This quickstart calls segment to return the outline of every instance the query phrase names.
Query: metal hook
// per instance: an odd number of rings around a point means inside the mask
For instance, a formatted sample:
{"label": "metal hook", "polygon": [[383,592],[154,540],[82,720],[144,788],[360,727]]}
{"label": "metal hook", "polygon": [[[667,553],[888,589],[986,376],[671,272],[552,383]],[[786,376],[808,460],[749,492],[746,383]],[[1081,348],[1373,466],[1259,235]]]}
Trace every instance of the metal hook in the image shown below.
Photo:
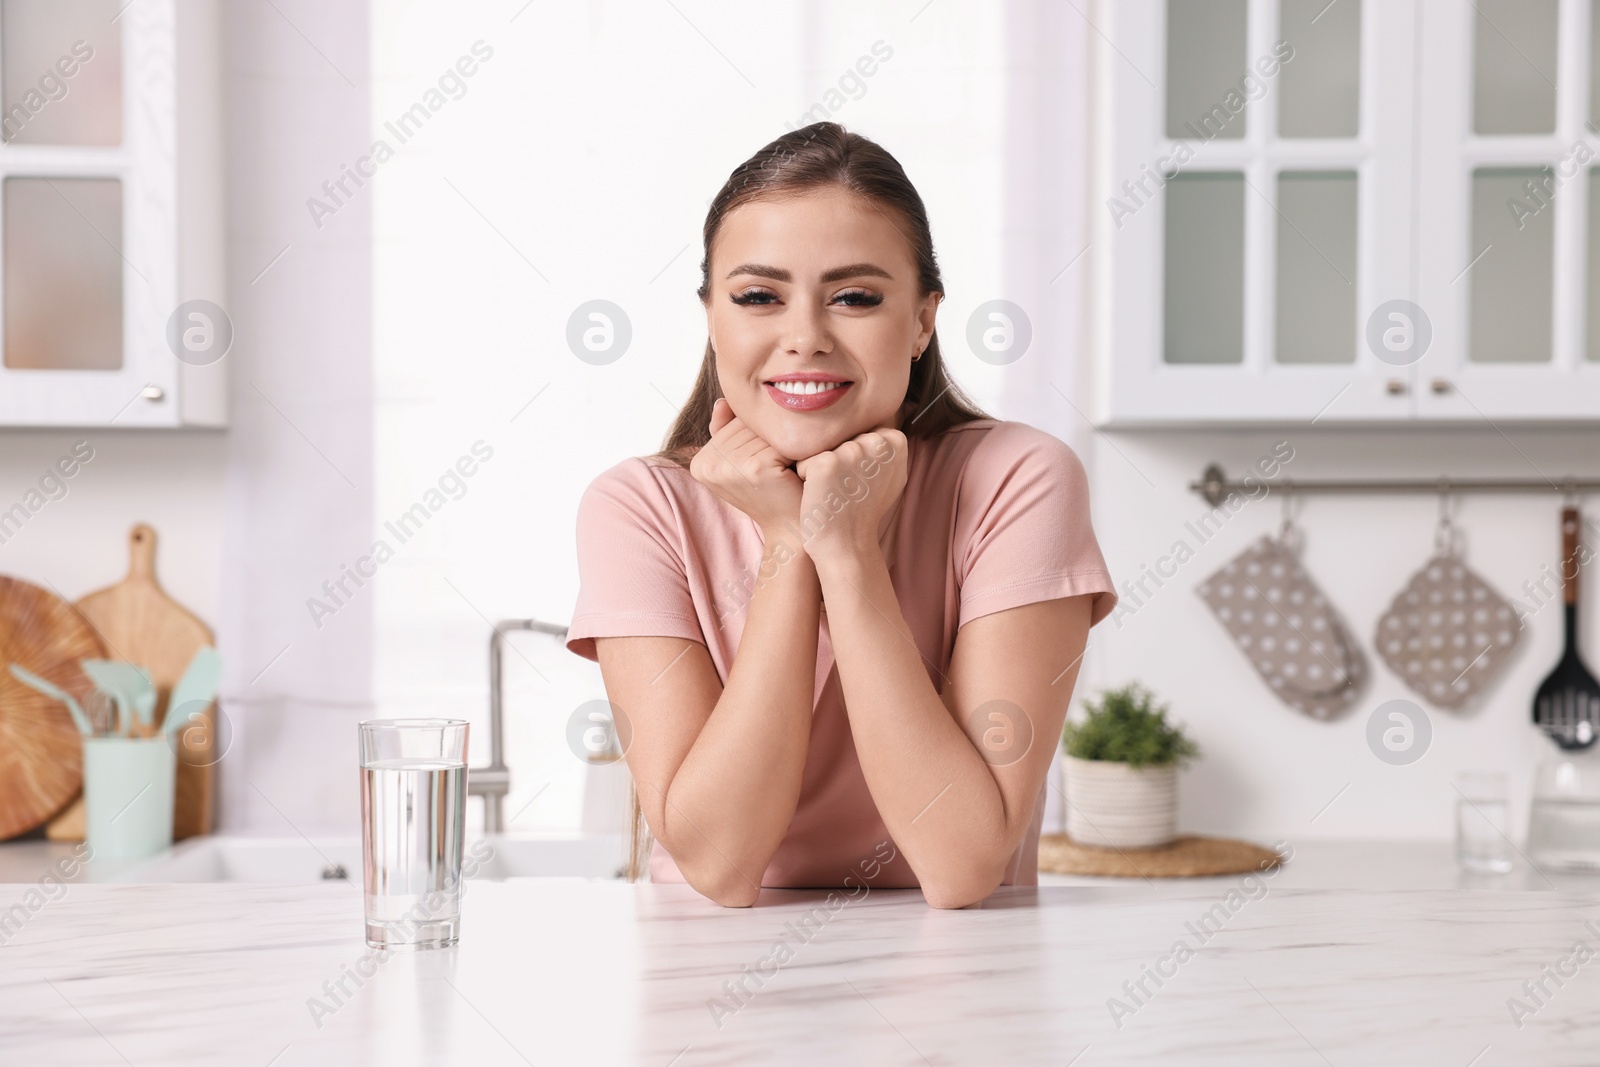
{"label": "metal hook", "polygon": [[1283,500],[1281,521],[1278,539],[1286,544],[1290,542],[1294,534],[1293,507],[1294,502],[1293,498],[1294,484],[1292,480],[1285,478],[1282,483]]}
{"label": "metal hook", "polygon": [[1436,553],[1443,555],[1454,555],[1457,545],[1457,531],[1452,514],[1451,486],[1448,478],[1441,477],[1438,482],[1438,516],[1435,540]]}

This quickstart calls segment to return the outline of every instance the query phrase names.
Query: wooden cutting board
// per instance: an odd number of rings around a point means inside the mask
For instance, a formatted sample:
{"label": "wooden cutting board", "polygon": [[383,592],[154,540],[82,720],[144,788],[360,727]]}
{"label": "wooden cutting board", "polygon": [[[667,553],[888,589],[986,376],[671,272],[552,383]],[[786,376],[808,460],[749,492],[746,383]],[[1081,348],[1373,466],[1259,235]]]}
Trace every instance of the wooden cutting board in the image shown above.
{"label": "wooden cutting board", "polygon": [[79,658],[102,658],[107,654],[99,637],[70,603],[46,590],[19,580],[0,577],[0,841],[35,828],[61,809],[82,787],[82,738],[65,705],[15,680],[8,667],[15,662],[72,694],[82,704],[93,687],[78,666]]}
{"label": "wooden cutting board", "polygon": [[[211,629],[162,591],[155,574],[156,533],[149,525],[138,524],[129,533],[129,572],[121,582],[82,597],[75,605],[104,641],[108,658],[130,662],[147,669],[158,694],[157,713],[160,721],[172,689],[198,650],[214,643]],[[205,710],[204,721],[183,729],[179,737],[174,816],[174,840],[211,832],[213,800],[213,763],[222,754],[216,750],[216,702]],[[83,835],[81,799],[50,824],[49,837],[60,840],[80,840]]]}

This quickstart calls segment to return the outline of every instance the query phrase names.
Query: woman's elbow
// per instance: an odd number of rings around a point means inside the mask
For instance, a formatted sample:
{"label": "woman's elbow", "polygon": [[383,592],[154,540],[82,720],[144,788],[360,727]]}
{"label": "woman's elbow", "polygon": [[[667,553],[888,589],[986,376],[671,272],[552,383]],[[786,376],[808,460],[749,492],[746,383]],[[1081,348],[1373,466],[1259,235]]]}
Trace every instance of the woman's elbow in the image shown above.
{"label": "woman's elbow", "polygon": [[932,907],[938,909],[955,909],[967,907],[987,899],[999,886],[1004,876],[998,873],[979,872],[974,871],[961,876],[926,879],[921,880],[921,886],[926,902]]}
{"label": "woman's elbow", "polygon": [[738,872],[721,865],[717,868],[707,869],[679,864],[680,871],[688,883],[704,897],[725,907],[740,908],[751,907],[759,896],[760,888]]}
{"label": "woman's elbow", "polygon": [[711,887],[696,886],[698,891],[712,901],[726,908],[745,908],[753,906],[759,896],[759,887],[753,887],[742,881],[734,881],[727,884]]}

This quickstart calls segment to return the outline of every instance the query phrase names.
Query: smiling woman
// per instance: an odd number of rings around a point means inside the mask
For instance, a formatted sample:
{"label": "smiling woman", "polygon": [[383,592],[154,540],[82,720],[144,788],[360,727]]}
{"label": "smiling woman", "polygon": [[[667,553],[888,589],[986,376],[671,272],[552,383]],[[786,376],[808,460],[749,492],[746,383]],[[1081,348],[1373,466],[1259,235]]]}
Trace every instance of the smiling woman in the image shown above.
{"label": "smiling woman", "polygon": [[704,228],[701,297],[709,339],[696,387],[656,456],[626,460],[594,479],[578,509],[580,589],[567,647],[600,664],[634,782],[637,876],[646,826],[655,840],[648,864],[654,881],[685,881],[725,906],[752,905],[763,887],[844,887],[873,856],[875,888],[921,888],[930,905],[956,908],[985,898],[1000,884],[1034,884],[1045,780],[1090,627],[1112,611],[1116,597],[1090,524],[1084,469],[1071,449],[1046,433],[986,416],[963,397],[944,369],[934,322],[943,291],[924,205],[896,160],[877,144],[825,121],[780,137],[734,171],[713,203]]}

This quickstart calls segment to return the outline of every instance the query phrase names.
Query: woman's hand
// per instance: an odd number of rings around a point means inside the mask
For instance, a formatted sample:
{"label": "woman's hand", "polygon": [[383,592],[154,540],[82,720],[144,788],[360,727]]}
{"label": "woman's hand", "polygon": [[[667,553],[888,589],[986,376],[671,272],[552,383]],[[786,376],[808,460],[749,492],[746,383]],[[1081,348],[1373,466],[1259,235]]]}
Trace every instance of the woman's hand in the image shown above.
{"label": "woman's hand", "polygon": [[879,427],[798,463],[797,471],[804,484],[799,508],[806,552],[819,565],[839,559],[862,558],[880,550],[880,524],[902,497],[908,475],[908,445],[904,433],[891,427]]}
{"label": "woman's hand", "polygon": [[711,441],[695,455],[690,465],[691,475],[726,503],[744,513],[757,523],[768,541],[791,526],[799,516],[802,487],[800,477],[770,445],[736,417],[726,398],[717,398],[710,423]]}

